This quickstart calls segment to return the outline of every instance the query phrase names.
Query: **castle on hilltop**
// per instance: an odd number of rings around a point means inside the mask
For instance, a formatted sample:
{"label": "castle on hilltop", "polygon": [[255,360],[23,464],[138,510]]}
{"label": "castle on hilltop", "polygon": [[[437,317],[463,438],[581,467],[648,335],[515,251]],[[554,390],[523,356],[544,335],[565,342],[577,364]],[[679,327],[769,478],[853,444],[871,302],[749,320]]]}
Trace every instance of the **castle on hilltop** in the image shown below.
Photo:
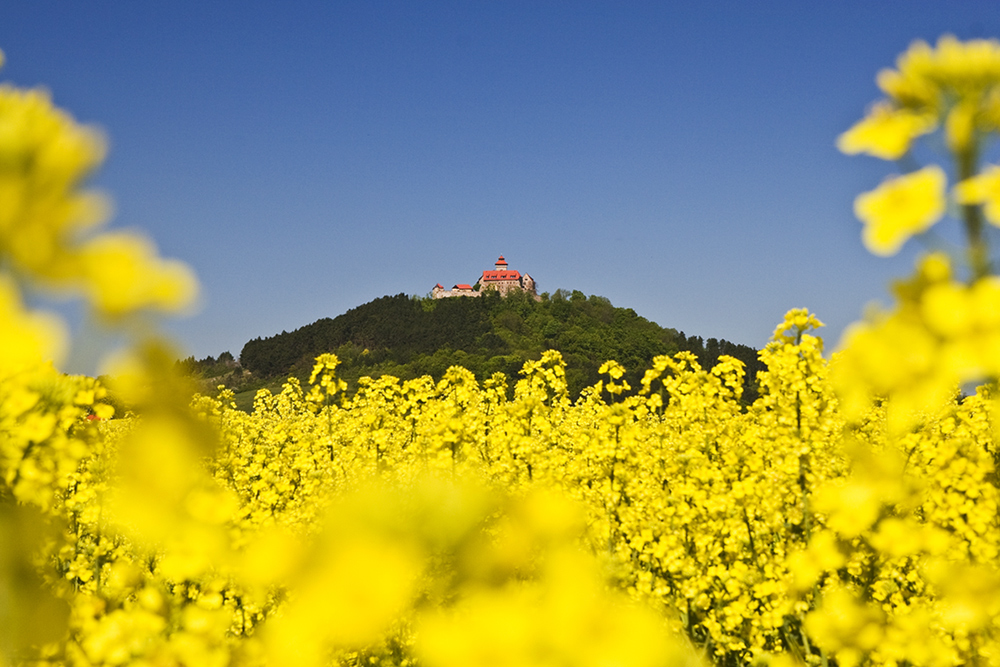
{"label": "castle on hilltop", "polygon": [[431,292],[432,297],[436,299],[463,296],[478,297],[489,290],[494,290],[504,297],[515,290],[527,292],[537,300],[541,300],[536,292],[535,281],[526,273],[522,275],[519,271],[510,270],[502,254],[496,262],[493,270],[484,270],[478,282],[473,286],[466,284],[457,284],[447,291],[439,282]]}

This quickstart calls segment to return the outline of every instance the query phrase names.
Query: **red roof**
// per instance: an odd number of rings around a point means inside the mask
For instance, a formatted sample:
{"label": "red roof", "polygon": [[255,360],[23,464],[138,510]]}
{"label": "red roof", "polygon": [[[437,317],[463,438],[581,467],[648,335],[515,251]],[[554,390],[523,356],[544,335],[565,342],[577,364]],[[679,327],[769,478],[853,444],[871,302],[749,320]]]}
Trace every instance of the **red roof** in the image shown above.
{"label": "red roof", "polygon": [[435,287],[438,289],[444,289],[442,285],[439,283],[437,283]]}
{"label": "red roof", "polygon": [[502,255],[500,255],[496,263],[498,265],[502,265],[506,266],[508,264],[507,263]]}
{"label": "red roof", "polygon": [[520,273],[515,270],[484,270],[481,280],[482,281],[520,280]]}
{"label": "red roof", "polygon": [[466,284],[456,284],[453,289],[467,290],[471,290],[472,288],[470,285]]}

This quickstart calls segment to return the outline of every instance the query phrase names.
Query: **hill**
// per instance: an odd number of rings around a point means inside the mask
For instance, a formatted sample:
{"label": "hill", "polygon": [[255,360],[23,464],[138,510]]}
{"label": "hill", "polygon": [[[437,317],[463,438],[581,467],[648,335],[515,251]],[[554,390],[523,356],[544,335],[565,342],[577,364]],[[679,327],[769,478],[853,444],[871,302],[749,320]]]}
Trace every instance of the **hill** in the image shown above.
{"label": "hill", "polygon": [[295,375],[306,378],[318,353],[335,352],[343,364],[337,371],[353,387],[358,377],[390,374],[405,380],[427,374],[438,380],[450,365],[462,365],[482,380],[497,372],[506,373],[512,387],[525,360],[536,359],[547,349],[560,350],[567,364],[567,379],[572,397],[601,378],[597,370],[604,361],[614,359],[627,368],[626,380],[636,389],[653,356],[690,350],[704,366],[710,366],[724,353],[742,360],[747,366],[747,400],[755,398],[755,374],[761,367],[755,348],[712,338],[706,340],[652,323],[629,309],[616,307],[603,297],[559,290],[537,301],[526,294],[499,295],[490,293],[479,298],[429,299],[400,294],[378,298],[334,318],[325,318],[298,329],[246,342],[239,356],[240,365],[258,379]]}

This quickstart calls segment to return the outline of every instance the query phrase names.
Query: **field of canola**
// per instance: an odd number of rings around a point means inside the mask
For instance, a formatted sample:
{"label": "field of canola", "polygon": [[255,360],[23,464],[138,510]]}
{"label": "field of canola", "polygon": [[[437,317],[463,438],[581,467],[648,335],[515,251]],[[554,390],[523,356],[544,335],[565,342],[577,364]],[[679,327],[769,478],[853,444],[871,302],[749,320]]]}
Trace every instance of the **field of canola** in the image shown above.
{"label": "field of canola", "polygon": [[[191,272],[136,235],[102,230],[107,205],[81,184],[103,158],[103,143],[38,92],[0,85],[0,665],[631,665],[1000,665],[1000,521],[995,378],[1000,377],[1000,279],[994,276],[986,229],[1000,225],[1000,167],[980,165],[985,143],[1000,133],[1000,43],[943,38],[934,46],[917,42],[878,78],[886,97],[838,140],[841,150],[899,160],[923,137],[942,139],[954,163],[907,169],[857,199],[868,249],[888,255],[951,213],[967,236],[962,251],[928,254],[898,287],[895,307],[853,327],[839,353],[824,357],[815,316],[801,309],[789,312],[764,351],[759,400],[746,407],[740,400],[742,367],[733,359],[702,369],[689,353],[654,359],[639,388],[625,385],[621,366],[606,362],[601,383],[569,402],[562,359],[555,351],[525,366],[519,378],[496,376],[481,384],[465,369],[453,367],[441,381],[372,379],[347,399],[332,355],[320,356],[307,386],[291,379],[279,394],[259,393],[251,415],[234,409],[229,394],[196,397],[172,371],[174,355],[141,325],[150,312],[182,309],[198,288]],[[113,418],[102,385],[57,371],[66,336],[55,316],[25,307],[22,296],[28,288],[72,291],[132,341],[115,362],[115,384],[142,416]],[[963,398],[957,387],[979,381],[980,389]]]}

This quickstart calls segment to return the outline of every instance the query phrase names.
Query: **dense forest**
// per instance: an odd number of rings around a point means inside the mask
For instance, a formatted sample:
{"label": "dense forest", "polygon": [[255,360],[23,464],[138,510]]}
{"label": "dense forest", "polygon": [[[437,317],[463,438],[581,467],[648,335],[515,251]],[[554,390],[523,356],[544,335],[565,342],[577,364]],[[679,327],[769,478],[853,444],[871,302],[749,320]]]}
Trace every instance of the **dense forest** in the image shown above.
{"label": "dense forest", "polygon": [[492,292],[480,298],[429,299],[400,294],[378,298],[334,318],[325,318],[293,331],[247,341],[239,355],[240,366],[257,378],[307,376],[315,357],[322,352],[335,352],[343,364],[337,371],[353,387],[358,377],[393,375],[405,380],[427,374],[438,380],[451,365],[462,365],[482,380],[499,371],[506,374],[512,387],[525,360],[537,359],[547,349],[560,350],[567,364],[567,378],[571,397],[600,379],[598,369],[605,360],[614,359],[627,369],[626,379],[635,390],[654,356],[688,350],[694,353],[702,365],[711,365],[723,353],[741,359],[747,366],[746,399],[755,398],[755,373],[762,368],[754,348],[711,338],[707,340],[652,323],[630,309],[614,307],[607,298],[559,290],[537,301],[522,292],[503,298]]}

